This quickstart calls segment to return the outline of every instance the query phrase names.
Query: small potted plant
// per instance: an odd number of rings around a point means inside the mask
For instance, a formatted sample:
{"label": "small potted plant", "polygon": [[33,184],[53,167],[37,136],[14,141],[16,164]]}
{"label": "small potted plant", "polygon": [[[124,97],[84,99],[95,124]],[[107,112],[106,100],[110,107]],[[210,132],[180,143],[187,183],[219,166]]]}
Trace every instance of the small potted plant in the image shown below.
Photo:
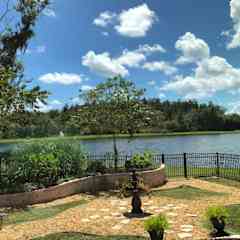
{"label": "small potted plant", "polygon": [[230,235],[224,231],[225,228],[227,219],[229,216],[228,212],[226,208],[222,206],[212,206],[207,209],[206,216],[208,222],[211,226],[212,231],[211,234],[214,237],[222,237]]}
{"label": "small potted plant", "polygon": [[149,233],[151,240],[163,240],[164,236],[164,231],[169,228],[169,224],[165,215],[161,214],[160,215],[153,217],[152,217],[148,219],[144,222],[144,226],[145,230]]}

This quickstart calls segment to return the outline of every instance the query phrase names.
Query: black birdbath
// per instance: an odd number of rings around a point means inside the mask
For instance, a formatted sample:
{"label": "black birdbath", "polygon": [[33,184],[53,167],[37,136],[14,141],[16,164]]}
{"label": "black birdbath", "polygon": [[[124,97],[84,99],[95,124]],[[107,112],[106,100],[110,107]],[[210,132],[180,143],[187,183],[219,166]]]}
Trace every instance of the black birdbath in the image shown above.
{"label": "black birdbath", "polygon": [[141,208],[142,204],[140,196],[140,190],[138,186],[139,182],[138,175],[137,177],[136,169],[132,169],[132,180],[131,178],[132,184],[132,209],[131,213],[134,214],[143,214],[143,210]]}

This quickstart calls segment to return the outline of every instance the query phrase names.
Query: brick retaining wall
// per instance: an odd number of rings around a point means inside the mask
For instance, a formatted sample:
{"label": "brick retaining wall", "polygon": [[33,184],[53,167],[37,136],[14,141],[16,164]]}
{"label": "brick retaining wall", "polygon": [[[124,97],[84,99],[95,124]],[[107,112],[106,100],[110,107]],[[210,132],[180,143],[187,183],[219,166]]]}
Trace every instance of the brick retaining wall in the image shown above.
{"label": "brick retaining wall", "polygon": [[[121,183],[129,178],[130,173],[117,173],[115,174],[108,174],[96,176],[91,176],[73,180],[62,184],[44,189],[37,190],[32,192],[19,193],[15,194],[10,194],[0,195],[0,207],[10,207],[23,206],[49,202],[58,199],[73,195],[79,193],[90,192],[94,192],[107,190],[114,189]],[[161,168],[147,171],[139,172],[143,178],[145,184],[151,188],[154,187],[160,186],[166,183],[165,167],[162,164]]]}

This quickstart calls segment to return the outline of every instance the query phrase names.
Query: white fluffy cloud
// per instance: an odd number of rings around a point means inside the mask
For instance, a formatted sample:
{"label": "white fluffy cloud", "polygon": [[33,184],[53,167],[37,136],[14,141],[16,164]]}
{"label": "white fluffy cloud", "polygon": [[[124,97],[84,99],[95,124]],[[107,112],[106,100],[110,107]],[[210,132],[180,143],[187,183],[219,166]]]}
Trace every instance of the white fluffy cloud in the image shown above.
{"label": "white fluffy cloud", "polygon": [[230,48],[235,48],[240,47],[240,1],[238,0],[231,0],[230,3],[230,10],[231,10],[230,14],[234,24],[233,29],[234,33],[231,40],[227,46],[227,48],[232,49]]}
{"label": "white fluffy cloud", "polygon": [[89,51],[82,59],[82,64],[85,66],[89,67],[89,69],[96,73],[105,77],[112,77],[117,75],[121,75],[124,76],[128,75],[128,70],[120,63],[115,59],[113,59],[111,58],[109,53],[105,52],[106,53],[97,54],[93,51]]}
{"label": "white fluffy cloud", "polygon": [[119,21],[119,25],[115,26],[115,28],[119,34],[129,37],[144,37],[148,31],[150,29],[157,18],[155,12],[149,9],[149,8],[146,4],[142,4],[142,5],[122,11],[119,15],[118,17]]}
{"label": "white fluffy cloud", "polygon": [[113,23],[114,19],[118,16],[116,14],[109,11],[105,11],[105,12],[100,13],[99,17],[95,19],[94,19],[93,23],[97,26],[103,27],[107,27],[109,24]]}
{"label": "white fluffy cloud", "polygon": [[230,91],[240,89],[240,69],[234,67],[226,61],[226,59],[219,57],[215,56],[208,59],[206,59],[198,63],[197,67],[194,72],[194,74],[186,77],[181,76],[177,76],[175,80],[168,83],[161,87],[161,91],[173,91],[186,98],[202,98],[211,96],[217,92],[222,91]]}
{"label": "white fluffy cloud", "polygon": [[82,91],[88,91],[93,89],[93,86],[87,85],[82,85],[81,88]]}
{"label": "white fluffy cloud", "polygon": [[57,72],[53,73],[48,73],[41,76],[39,78],[40,81],[49,84],[56,83],[64,85],[68,85],[77,84],[81,83],[83,80],[83,76],[81,75],[70,73],[60,73]]}
{"label": "white fluffy cloud", "polygon": [[115,30],[121,35],[127,37],[144,37],[151,28],[154,23],[157,19],[155,12],[150,9],[149,8],[147,4],[144,4],[125,10],[118,14],[113,12],[107,11],[100,13],[99,17],[95,19],[94,19],[93,23],[98,26],[101,27],[106,27],[112,24],[113,25]]}
{"label": "white fluffy cloud", "polygon": [[49,8],[45,8],[47,9],[44,9],[43,14],[46,16],[54,18],[56,17],[56,14],[54,10]]}
{"label": "white fluffy cloud", "polygon": [[115,60],[122,65],[124,65],[130,67],[138,67],[140,63],[146,60],[146,59],[145,55],[141,53],[136,51],[132,51],[124,50],[121,56]]}
{"label": "white fluffy cloud", "polygon": [[187,32],[176,41],[175,48],[180,51],[181,51],[182,55],[177,59],[176,63],[179,64],[196,63],[200,61],[209,57],[210,55],[210,50],[208,44],[203,40],[198,38],[193,34],[189,32]]}
{"label": "white fluffy cloud", "polygon": [[157,52],[166,53],[166,49],[164,49],[161,45],[157,44],[151,45],[153,46],[146,44],[142,45],[140,45],[137,51],[142,53],[151,54]]}
{"label": "white fluffy cloud", "polygon": [[144,44],[146,45],[141,45],[136,49],[131,51],[126,49],[122,52],[120,56],[114,58],[110,56],[110,53],[106,52],[98,54],[93,51],[89,51],[86,55],[82,57],[82,65],[88,67],[92,71],[96,73],[105,77],[112,77],[118,75],[127,76],[129,73],[128,68],[139,67],[146,61],[148,56],[156,52],[164,52],[166,51],[163,47],[158,44],[152,45]]}
{"label": "white fluffy cloud", "polygon": [[143,69],[146,69],[150,71],[158,71],[162,72],[167,75],[171,75],[176,73],[177,72],[177,68],[164,61],[158,61],[160,62],[154,61],[156,62],[148,62],[143,65]]}

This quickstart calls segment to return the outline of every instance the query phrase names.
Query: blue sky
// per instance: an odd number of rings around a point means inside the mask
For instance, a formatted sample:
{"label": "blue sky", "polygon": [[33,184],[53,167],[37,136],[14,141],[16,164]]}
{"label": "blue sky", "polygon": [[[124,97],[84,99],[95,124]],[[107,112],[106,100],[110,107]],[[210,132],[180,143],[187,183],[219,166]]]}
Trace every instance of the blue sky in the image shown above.
{"label": "blue sky", "polygon": [[75,0],[55,0],[49,9],[41,16],[36,27],[36,34],[23,58],[25,64],[27,77],[33,80],[33,84],[37,84],[52,93],[49,99],[49,105],[42,110],[62,107],[66,103],[76,103],[79,89],[87,90],[109,77],[119,74],[134,81],[137,86],[146,88],[148,97],[159,97],[163,100],[192,99],[197,99],[202,102],[206,102],[210,100],[227,108],[229,112],[240,112],[240,0],[213,0],[209,1],[177,0],[150,0],[146,1],[136,0],[108,0],[89,0],[85,1]]}

